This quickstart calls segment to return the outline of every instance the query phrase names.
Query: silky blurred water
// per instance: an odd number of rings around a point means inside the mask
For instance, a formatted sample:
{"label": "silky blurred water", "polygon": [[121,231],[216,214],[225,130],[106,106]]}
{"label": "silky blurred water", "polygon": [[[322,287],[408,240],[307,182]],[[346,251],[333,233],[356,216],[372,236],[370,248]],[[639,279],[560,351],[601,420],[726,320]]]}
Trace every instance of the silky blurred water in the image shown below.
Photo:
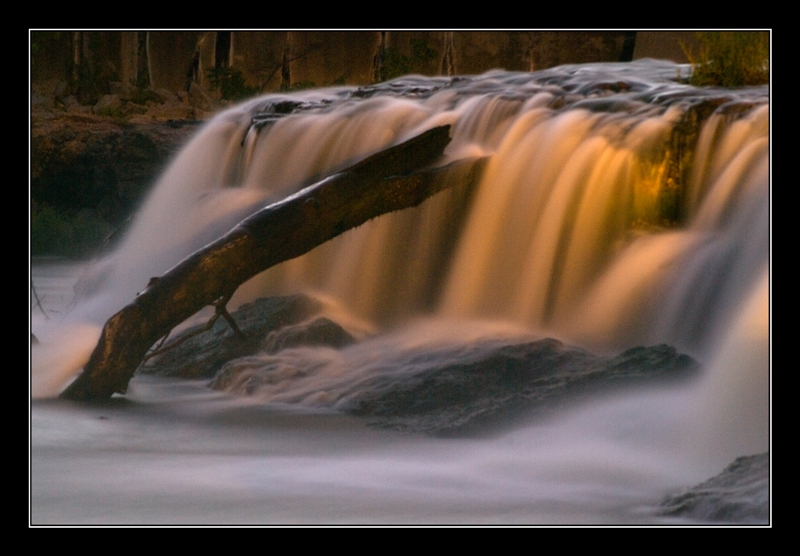
{"label": "silky blurred water", "polygon": [[[257,99],[232,108],[209,122],[163,174],[116,252],[87,266],[35,260],[31,276],[50,319],[32,309],[32,330],[42,342],[32,348],[32,523],[673,523],[657,516],[656,506],[665,494],[715,475],[736,457],[769,449],[770,298],[769,111],[767,88],[706,91],[673,82],[678,67],[668,62],[644,62],[566,66],[532,74],[497,72],[471,78],[405,78],[375,89],[339,88]],[[137,376],[125,396],[89,408],[52,399],[86,363],[104,321],[155,277],[253,211],[377,150],[444,122],[453,125],[446,159],[491,154],[491,162],[477,190],[444,192],[415,209],[384,216],[251,280],[238,291],[230,307],[258,296],[306,292],[328,302],[327,315],[364,340],[349,349],[302,348],[278,354],[292,371],[278,388],[245,398],[207,390],[206,384]],[[704,368],[699,379],[687,384],[621,390],[478,438],[434,439],[367,427],[363,421],[337,413],[337,401],[368,387],[370,369],[402,376],[404,360],[459,352],[481,338],[523,337],[554,337],[605,355],[638,345],[669,344],[697,359]],[[727,94],[699,133],[676,222],[664,220],[664,206],[673,186],[674,129],[693,105]],[[271,105],[288,100],[305,103],[306,109],[260,128],[251,123],[271,119]],[[241,362],[257,373],[266,356]]]}

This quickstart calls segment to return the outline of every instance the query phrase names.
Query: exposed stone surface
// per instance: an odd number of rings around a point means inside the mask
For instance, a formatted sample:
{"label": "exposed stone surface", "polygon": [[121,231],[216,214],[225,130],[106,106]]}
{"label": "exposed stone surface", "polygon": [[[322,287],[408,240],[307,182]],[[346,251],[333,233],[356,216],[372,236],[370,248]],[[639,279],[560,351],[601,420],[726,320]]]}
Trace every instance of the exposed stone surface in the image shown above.
{"label": "exposed stone surface", "polygon": [[209,93],[202,87],[195,83],[192,83],[189,89],[187,97],[187,102],[196,109],[208,112],[213,111],[216,107],[215,101]]}
{"label": "exposed stone surface", "polygon": [[[197,128],[196,122],[191,120],[163,122],[122,123],[112,118],[91,113],[91,107],[83,107],[76,103],[69,103],[69,111],[51,110],[34,110],[31,125],[31,199],[37,203],[74,210],[90,209],[109,222],[118,222],[130,214],[159,173],[163,170],[170,156],[181,148]],[[96,112],[111,109],[112,103],[119,103],[119,97],[102,100],[95,107]]]}
{"label": "exposed stone surface", "polygon": [[116,113],[119,113],[122,109],[122,101],[119,95],[115,94],[110,94],[108,95],[103,95],[93,107],[93,113],[100,115],[107,115],[112,116]]}
{"label": "exposed stone surface", "polygon": [[118,223],[130,215],[173,154],[180,150],[202,122],[222,107],[206,90],[195,84],[189,93],[177,94],[165,89],[148,88],[142,89],[117,81],[108,82],[107,91],[93,105],[83,104],[67,82],[50,79],[33,84],[31,91],[31,200],[35,206],[47,206],[66,211],[88,210],[112,225]]}
{"label": "exposed stone surface", "polygon": [[738,458],[718,475],[681,493],[669,497],[662,504],[661,515],[687,518],[711,523],[715,522],[768,524],[770,518],[769,493],[770,453],[761,454]]}
{"label": "exposed stone surface", "polygon": [[[243,305],[231,315],[246,338],[238,337],[224,319],[218,319],[210,330],[195,335],[171,349],[143,364],[137,372],[185,378],[211,378],[224,363],[236,358],[250,355],[261,349],[260,344],[271,332],[299,323],[320,310],[321,306],[314,300],[302,295],[293,295],[284,297],[261,298],[252,303]],[[204,327],[198,326],[185,331],[168,342],[167,346]],[[291,339],[285,337],[287,342],[299,343],[300,339],[298,334],[289,334]]]}
{"label": "exposed stone surface", "polygon": [[281,328],[270,333],[265,339],[261,346],[263,350],[269,353],[274,353],[290,347],[324,345],[339,348],[355,343],[355,338],[338,324],[325,317],[320,317],[308,324],[300,324]]}
{"label": "exposed stone surface", "polygon": [[[427,346],[386,344],[381,337],[367,338],[352,346],[325,343],[342,351],[334,358],[325,350],[299,350],[290,354],[274,351],[295,345],[274,346],[276,336],[293,337],[303,346],[319,345],[311,331],[318,327],[330,330],[330,326],[318,319],[289,326],[271,334],[260,350],[231,360],[222,365],[209,386],[231,393],[271,400],[275,396],[302,399],[324,395],[323,405],[366,418],[371,425],[437,436],[472,434],[498,430],[530,418],[548,414],[568,404],[574,404],[612,388],[623,388],[696,377],[699,369],[695,361],[666,345],[633,348],[614,357],[600,356],[553,339],[510,341],[489,338],[464,345],[446,343],[434,348]],[[343,367],[358,369],[358,380],[337,380]],[[312,386],[290,385],[285,381],[301,376]]]}
{"label": "exposed stone surface", "polygon": [[372,423],[379,426],[437,435],[449,435],[475,431],[551,410],[561,405],[608,388],[650,383],[655,380],[672,380],[695,376],[700,368],[695,361],[666,345],[632,348],[615,357],[601,357],[584,350],[566,345],[555,339],[545,339],[529,342],[475,348],[475,353],[459,361],[452,357],[441,358],[452,361],[445,364],[433,357],[416,365],[416,372],[400,381],[377,380],[373,389],[355,398],[349,412],[370,418]]}

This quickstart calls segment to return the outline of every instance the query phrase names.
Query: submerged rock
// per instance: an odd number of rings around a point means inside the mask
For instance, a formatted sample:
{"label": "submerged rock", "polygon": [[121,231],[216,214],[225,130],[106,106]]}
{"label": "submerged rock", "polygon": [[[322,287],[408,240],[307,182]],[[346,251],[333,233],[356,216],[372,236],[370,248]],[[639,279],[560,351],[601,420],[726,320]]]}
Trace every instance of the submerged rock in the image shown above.
{"label": "submerged rock", "polygon": [[660,515],[689,518],[694,521],[734,523],[768,524],[770,519],[769,496],[769,486],[770,458],[768,453],[738,458],[718,475],[681,493],[668,497],[661,505]]}

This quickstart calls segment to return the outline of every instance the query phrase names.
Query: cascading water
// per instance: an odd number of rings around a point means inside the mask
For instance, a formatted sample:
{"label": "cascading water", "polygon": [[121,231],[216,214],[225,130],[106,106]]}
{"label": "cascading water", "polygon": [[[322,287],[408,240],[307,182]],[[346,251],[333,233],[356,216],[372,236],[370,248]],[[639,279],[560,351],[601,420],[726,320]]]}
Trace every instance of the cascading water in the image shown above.
{"label": "cascading water", "polygon": [[[362,395],[376,375],[399,384],[425,361],[462,361],[481,345],[534,337],[553,337],[606,355],[639,345],[669,344],[701,362],[702,378],[687,385],[606,397],[570,411],[550,429],[520,428],[492,443],[477,468],[508,468],[501,491],[517,485],[531,498],[554,500],[582,488],[601,493],[633,472],[657,489],[702,480],[738,456],[769,449],[769,89],[701,90],[672,82],[677,66],[667,62],[643,61],[638,63],[567,66],[530,74],[496,72],[469,78],[407,78],[365,89],[340,88],[256,99],[224,112],[207,124],[164,173],[116,252],[95,264],[81,281],[74,308],[59,328],[35,321],[42,344],[32,351],[33,397],[54,396],[86,360],[104,321],[157,276],[255,210],[378,150],[439,124],[452,124],[447,160],[489,154],[492,160],[475,191],[456,187],[414,209],[384,216],[256,277],[239,289],[229,307],[265,295],[309,292],[329,304],[328,314],[363,340],[348,349],[301,348],[247,358],[234,366],[276,373],[255,398],[296,407],[342,409]],[[585,515],[569,510],[549,519],[538,509],[519,519],[597,521],[598,506]],[[480,483],[475,496],[494,498],[499,487]],[[542,470],[532,479],[522,469],[530,465]],[[453,470],[442,471],[443,481],[460,476]]]}

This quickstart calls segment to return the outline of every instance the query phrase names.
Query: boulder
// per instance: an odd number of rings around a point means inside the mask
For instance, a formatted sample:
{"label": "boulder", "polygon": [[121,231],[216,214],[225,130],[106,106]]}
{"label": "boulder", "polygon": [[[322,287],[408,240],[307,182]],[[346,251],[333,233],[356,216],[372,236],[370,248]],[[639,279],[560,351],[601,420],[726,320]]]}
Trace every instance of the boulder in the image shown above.
{"label": "boulder", "polygon": [[188,93],[188,100],[190,105],[195,108],[208,112],[212,110],[216,104],[213,99],[205,89],[198,84],[193,82],[190,87]]}
{"label": "boulder", "polygon": [[231,314],[244,336],[238,336],[224,319],[218,319],[210,330],[199,332],[205,327],[201,325],[187,329],[165,344],[166,351],[142,364],[137,372],[147,374],[195,379],[213,377],[224,364],[233,359],[253,354],[261,349],[261,342],[272,332],[305,320],[322,308],[317,301],[302,295],[291,296],[263,298],[242,306]]}
{"label": "boulder", "polygon": [[345,347],[355,342],[355,338],[341,326],[328,318],[320,317],[309,323],[303,323],[296,325],[283,327],[270,333],[262,343],[261,348],[268,353],[275,353],[284,349],[302,346],[327,346],[337,348]]}
{"label": "boulder", "polygon": [[118,116],[122,114],[122,101],[118,94],[109,94],[107,95],[103,95],[93,107],[92,110],[95,114],[107,116]]}
{"label": "boulder", "polygon": [[661,506],[661,515],[711,523],[768,524],[770,519],[769,489],[770,455],[769,452],[761,454],[739,457],[718,475],[704,482],[665,499]]}

